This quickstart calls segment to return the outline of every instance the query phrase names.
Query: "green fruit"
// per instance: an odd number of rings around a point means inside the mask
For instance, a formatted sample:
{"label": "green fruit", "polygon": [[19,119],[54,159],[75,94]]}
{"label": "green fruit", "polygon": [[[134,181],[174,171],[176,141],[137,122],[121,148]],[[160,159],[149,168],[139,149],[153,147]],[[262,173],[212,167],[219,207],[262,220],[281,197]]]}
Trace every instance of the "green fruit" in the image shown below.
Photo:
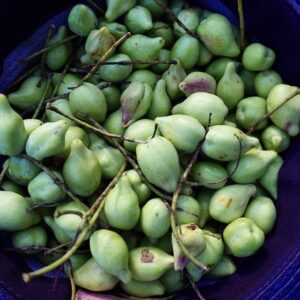
{"label": "green fruit", "polygon": [[245,95],[250,96],[252,96],[256,94],[255,87],[255,79],[257,75],[257,73],[253,71],[250,71],[240,67],[238,73],[242,80],[244,84],[245,90]]}
{"label": "green fruit", "polygon": [[0,155],[6,155],[11,156],[16,155],[23,151],[26,143],[27,135],[24,124],[23,120],[20,115],[15,112],[10,106],[8,102],[6,97],[2,94],[0,94],[0,141],[1,139],[0,148]]}
{"label": "green fruit", "polygon": [[131,33],[136,34],[140,33],[144,33],[151,29],[152,29],[153,25],[152,20],[152,16],[150,12],[146,7],[140,6],[135,6],[135,7],[128,11],[124,18],[124,23],[127,27]]}
{"label": "green fruit", "polygon": [[174,192],[177,186],[178,181],[180,172],[179,158],[175,148],[167,139],[158,136],[153,138],[146,144],[139,144],[136,149],[137,159],[139,165],[142,171],[148,180],[153,184],[168,192]]}
{"label": "green fruit", "polygon": [[275,85],[283,83],[281,77],[276,71],[272,70],[267,70],[269,71],[263,71],[257,74],[255,78],[254,84],[257,95],[261,97],[266,98],[268,97],[269,93]]}
{"label": "green fruit", "polygon": [[[56,95],[60,95],[64,94],[69,93],[80,84],[80,82],[81,78],[77,75],[73,74],[68,74],[68,73],[63,76],[62,80],[57,89]],[[54,85],[55,87],[58,83],[62,76],[62,74],[57,73],[57,76],[54,75],[52,79],[54,83]]]}
{"label": "green fruit", "polygon": [[87,290],[97,292],[108,291],[112,289],[116,286],[118,282],[118,278],[107,272],[96,262],[94,258],[91,258],[83,264],[80,268],[75,271],[73,275],[74,279],[76,285]]}
{"label": "green fruit", "polygon": [[124,230],[129,230],[134,228],[137,223],[139,219],[140,214],[139,201],[138,197],[132,188],[128,177],[124,176],[119,181],[106,197],[104,209],[106,217],[109,223],[112,227]]}
{"label": "green fruit", "polygon": [[98,20],[98,26],[99,28],[106,27],[113,36],[117,39],[118,39],[125,35],[128,31],[128,30],[125,25],[115,22],[105,22],[105,21],[101,19],[101,16]]}
{"label": "green fruit", "polygon": [[264,233],[251,219],[245,218],[239,218],[234,221],[227,226],[224,231],[223,234],[226,245],[234,256],[239,257],[245,257],[253,255],[263,244],[265,238]]}
{"label": "green fruit", "polygon": [[[69,60],[72,54],[72,44],[70,41],[62,44],[58,46],[53,48],[46,53],[46,63],[49,68],[53,71],[55,71],[59,70],[64,67]],[[64,26],[60,26],[58,29],[57,33],[51,38],[48,44],[48,46],[50,46],[55,43],[59,42],[64,39],[67,38],[67,28]]]}
{"label": "green fruit", "polygon": [[[65,114],[71,116],[73,116],[73,114],[68,100],[64,99],[59,99],[55,101],[50,105],[57,108]],[[53,111],[47,109],[46,112],[47,119],[51,122],[54,122],[62,120],[67,122],[70,125],[75,125],[75,122]]]}
{"label": "green fruit", "polygon": [[174,258],[160,249],[155,247],[141,247],[134,249],[129,252],[129,268],[132,274],[133,279],[140,281],[145,281],[147,282],[159,279],[165,272],[173,266],[174,262]]}
{"label": "green fruit", "polygon": [[129,258],[129,254],[127,246],[125,242],[121,236],[113,231],[102,229],[103,230],[98,230],[93,233],[90,238],[90,249],[93,257],[99,266],[105,271],[119,278],[125,284],[131,281],[132,277],[128,267]]}
{"label": "green fruit", "polygon": [[268,48],[261,44],[257,43],[252,43],[254,44],[251,44],[245,49],[243,54],[242,59],[243,66],[247,69],[251,71],[262,71],[267,70],[271,68],[275,60],[276,55],[272,49]]}
{"label": "green fruit", "polygon": [[176,271],[172,269],[169,270],[159,279],[165,288],[167,294],[172,294],[181,290],[185,287],[187,283],[186,280],[183,275],[182,272]]}
{"label": "green fruit", "polygon": [[108,132],[119,135],[124,135],[125,129],[122,125],[122,111],[123,110],[119,109],[108,115],[105,121],[103,126]]}
{"label": "green fruit", "polygon": [[201,188],[200,192],[196,198],[198,200],[201,207],[201,212],[200,219],[198,223],[199,227],[202,228],[210,218],[209,209],[210,202],[213,195],[215,191],[214,190],[202,189]]}
{"label": "green fruit", "polygon": [[95,120],[101,122],[105,120],[107,110],[107,106],[105,97],[102,91],[96,86],[90,83],[82,83],[84,84],[71,91],[69,98],[70,107],[73,113],[79,112],[80,113],[85,114],[89,116]]}
{"label": "green fruit", "polygon": [[68,24],[71,31],[78,35],[82,37],[87,37],[90,32],[91,31],[96,28],[97,24],[97,20],[96,16],[92,10],[87,6],[82,4],[76,4],[72,9],[68,17]]}
{"label": "green fruit", "polygon": [[96,191],[100,184],[101,180],[101,168],[99,163],[96,157],[93,152],[86,148],[84,144],[78,139],[77,139],[72,142],[71,147],[71,151],[69,156],[65,162],[63,169],[63,176],[66,183],[69,189],[74,193],[81,196],[90,196]]}
{"label": "green fruit", "polygon": [[[199,9],[193,8],[182,9],[178,14],[177,17],[191,32],[195,33],[200,23],[200,18]],[[184,29],[180,26],[179,26],[177,22],[174,22],[174,30],[176,35],[179,36],[185,35],[186,33],[185,29]]]}
{"label": "green fruit", "polygon": [[47,157],[53,156],[59,153],[64,150],[65,144],[65,137],[67,129],[69,124],[65,121],[62,120],[60,121],[45,123],[39,127],[34,130],[29,136],[26,143],[26,153],[30,156],[37,160],[42,160]]}
{"label": "green fruit", "polygon": [[32,133],[32,131],[39,127],[43,124],[43,122],[37,119],[24,119],[24,124],[25,130],[28,136]]}
{"label": "green fruit", "polygon": [[13,192],[4,191],[0,191],[0,230],[11,231],[17,231],[25,229],[30,227],[38,223],[40,219],[39,215],[34,212],[29,212],[26,210],[30,208],[29,202],[23,197]]}
{"label": "green fruit", "polygon": [[217,14],[210,14],[203,20],[201,22],[197,30],[197,34],[208,49],[215,55],[230,57],[235,57],[239,55],[240,51],[239,47],[236,42],[234,36],[231,26],[230,22],[223,15]]}
{"label": "green fruit", "polygon": [[220,81],[220,80],[224,75],[228,63],[232,62],[236,63],[235,64],[237,68],[239,65],[239,63],[235,60],[225,57],[221,57],[216,59],[206,67],[205,72],[209,74],[214,77],[216,81]]}
{"label": "green fruit", "polygon": [[[139,4],[147,8],[151,13],[153,17],[157,18],[163,15],[165,11],[164,11],[163,7],[156,2],[157,1],[151,0],[138,0]],[[160,0],[161,3],[165,5],[167,4],[167,0]]]}
{"label": "green fruit", "polygon": [[38,225],[16,232],[12,234],[12,241],[13,247],[18,249],[34,247],[46,247],[47,243],[47,234],[45,229],[40,225]]}
{"label": "green fruit", "polygon": [[221,259],[207,274],[208,277],[211,278],[217,278],[227,276],[232,274],[235,273],[236,269],[236,267],[234,263],[230,257],[224,255]]}
{"label": "green fruit", "polygon": [[[158,64],[151,66],[151,70],[156,73],[161,74],[168,70],[169,66],[170,65],[163,63],[159,63],[161,64]],[[171,58],[171,51],[166,49],[161,49],[159,53],[158,61],[169,61]]]}
{"label": "green fruit", "polygon": [[[136,70],[133,72],[131,74],[127,79],[127,80],[125,81],[130,83],[135,81],[138,82],[150,85],[153,90],[158,80],[158,75],[147,69],[142,69],[144,70]],[[129,87],[127,86],[126,86],[124,87]]]}
{"label": "green fruit", "polygon": [[[164,39],[165,43],[164,48],[170,48],[173,44],[175,39],[173,30],[172,30],[171,26],[165,23],[159,21],[153,23],[153,27],[147,34],[151,37],[160,37]],[[149,1],[153,1],[153,2],[155,1],[151,0]]]}
{"label": "green fruit", "polygon": [[177,224],[180,225],[184,224],[193,223],[198,224],[201,213],[201,207],[198,201],[192,197],[190,196],[184,195],[180,195],[177,200],[176,213]]}
{"label": "green fruit", "polygon": [[170,212],[167,206],[160,198],[155,198],[148,201],[143,207],[141,211],[140,221],[140,225],[143,232],[147,237],[152,238],[159,238],[166,234],[170,227]]}
{"label": "green fruit", "polygon": [[200,52],[199,57],[197,62],[197,66],[200,67],[206,66],[209,62],[210,63],[213,57],[212,53],[200,42],[199,41]]}
{"label": "green fruit", "polygon": [[56,223],[54,220],[54,218],[50,216],[44,216],[43,219],[44,221],[49,227],[51,229],[53,234],[58,242],[62,244],[72,241],[72,237],[71,237],[61,230],[61,229]]}
{"label": "green fruit", "polygon": [[164,295],[165,291],[165,289],[161,282],[158,280],[151,281],[145,282],[133,280],[132,279],[129,283],[125,284],[121,283],[121,288],[129,295],[130,295],[138,297],[147,297],[160,296]]}
{"label": "green fruit", "polygon": [[[35,205],[40,204],[47,204],[59,202],[65,198],[65,192],[61,188],[61,187],[57,185],[52,177],[47,173],[43,171],[30,181],[28,185],[28,191],[31,197],[31,203]],[[59,178],[59,180],[63,182],[63,179],[59,172],[52,171],[53,175]]]}
{"label": "green fruit", "polygon": [[112,22],[114,21],[121,16],[131,9],[131,8],[135,6],[136,2],[136,0],[107,0],[107,9],[105,13],[105,18],[108,22]]}
{"label": "green fruit", "polygon": [[201,125],[206,126],[208,125],[210,113],[211,115],[211,120],[210,125],[215,125],[222,124],[228,112],[228,110],[223,101],[217,96],[208,93],[202,92],[197,92],[188,97],[185,101],[174,106],[172,110],[172,114],[181,114],[188,115],[195,118],[199,121]]}
{"label": "green fruit", "polygon": [[27,193],[18,185],[11,181],[7,180],[6,180],[2,182],[0,186],[0,190],[13,192],[22,196],[26,197],[27,195]]}
{"label": "green fruit", "polygon": [[247,185],[229,185],[222,188],[214,193],[210,201],[209,208],[209,212],[212,218],[220,222],[227,223],[227,224],[240,217],[243,215],[248,203],[250,199],[256,192],[256,186],[249,184]]}
{"label": "green fruit", "polygon": [[261,135],[261,139],[265,149],[269,150],[273,150],[279,153],[280,152],[287,150],[290,144],[290,137],[281,129],[276,126],[272,125],[271,125],[264,129],[264,130]]}
{"label": "green fruit", "polygon": [[114,85],[112,85],[102,89],[102,91],[105,97],[107,104],[107,110],[109,111],[113,111],[119,108],[120,106],[120,101],[121,93],[118,87]]}

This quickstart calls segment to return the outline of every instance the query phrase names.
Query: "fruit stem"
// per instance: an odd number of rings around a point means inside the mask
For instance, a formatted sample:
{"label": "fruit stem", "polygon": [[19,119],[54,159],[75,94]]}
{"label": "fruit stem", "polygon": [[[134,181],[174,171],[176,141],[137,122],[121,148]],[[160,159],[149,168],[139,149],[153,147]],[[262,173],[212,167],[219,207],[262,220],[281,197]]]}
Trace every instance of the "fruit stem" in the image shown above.
{"label": "fruit stem", "polygon": [[241,34],[240,41],[240,46],[241,50],[244,50],[245,46],[245,26],[244,17],[243,4],[243,0],[238,0],[238,11],[239,15],[240,33]]}
{"label": "fruit stem", "polygon": [[2,183],[9,167],[9,165],[8,161],[7,161],[3,163],[3,167],[1,172],[0,175],[0,184]]}
{"label": "fruit stem", "polygon": [[196,294],[198,299],[201,300],[205,300],[204,296],[201,293],[199,289],[195,283],[187,273],[185,272],[184,274],[187,279],[189,282],[192,288]]}
{"label": "fruit stem", "polygon": [[92,0],[86,0],[89,4],[95,8],[100,14],[104,14],[104,12],[102,8]]}
{"label": "fruit stem", "polygon": [[76,287],[74,279],[70,261],[69,261],[65,263],[67,264],[66,265],[68,276],[70,281],[71,289],[71,300],[75,300],[76,298]]}

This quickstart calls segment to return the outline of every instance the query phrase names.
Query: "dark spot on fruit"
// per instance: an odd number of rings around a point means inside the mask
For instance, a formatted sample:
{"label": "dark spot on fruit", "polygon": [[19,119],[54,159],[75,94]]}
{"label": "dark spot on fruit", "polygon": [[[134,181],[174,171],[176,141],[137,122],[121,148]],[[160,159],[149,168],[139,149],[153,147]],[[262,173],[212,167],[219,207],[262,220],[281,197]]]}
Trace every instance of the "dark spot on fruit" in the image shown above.
{"label": "dark spot on fruit", "polygon": [[288,121],[284,127],[284,130],[288,132],[291,126],[292,126],[292,122],[290,121]]}
{"label": "dark spot on fruit", "polygon": [[142,251],[141,262],[144,263],[152,263],[154,259],[154,255],[147,249],[146,249]]}
{"label": "dark spot on fruit", "polygon": [[185,84],[184,89],[186,91],[190,93],[201,92],[211,92],[211,87],[210,83],[206,81],[203,79],[200,80],[188,83]]}
{"label": "dark spot on fruit", "polygon": [[191,230],[196,230],[197,229],[197,225],[195,224],[191,224],[187,225],[187,228]]}

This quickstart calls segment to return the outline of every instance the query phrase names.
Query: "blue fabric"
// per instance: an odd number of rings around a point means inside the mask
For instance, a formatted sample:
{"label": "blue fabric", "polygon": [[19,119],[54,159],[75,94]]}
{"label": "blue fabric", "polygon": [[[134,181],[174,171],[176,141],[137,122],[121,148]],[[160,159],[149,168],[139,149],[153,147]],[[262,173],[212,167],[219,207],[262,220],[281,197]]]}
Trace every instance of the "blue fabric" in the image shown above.
{"label": "blue fabric", "polygon": [[[200,288],[208,300],[219,299],[227,300],[254,299],[278,300],[285,299],[300,299],[300,210],[300,138],[296,137],[293,141],[291,146],[284,155],[285,163],[280,173],[279,198],[277,203],[278,213],[278,218],[275,230],[268,236],[265,245],[257,254],[250,258],[237,260],[238,272],[232,276],[219,280],[213,285]],[[247,35],[253,40],[258,40],[274,49],[277,54],[276,68],[282,75],[285,82],[300,86],[300,0],[270,0],[258,1],[244,0],[244,4]],[[58,281],[55,289],[52,288],[54,281],[44,278],[38,278],[28,285],[22,282],[20,275],[27,267],[22,259],[12,255],[8,255],[0,252],[1,267],[0,272],[0,300],[17,299],[29,300],[50,299],[62,300],[69,299],[69,283],[63,279]],[[37,50],[43,45],[50,24],[61,24],[65,23],[67,11],[61,13],[44,25],[31,37],[10,54],[5,61],[3,71],[0,77],[0,91],[4,92],[9,84],[24,72],[28,65],[19,65],[17,62]],[[194,2],[203,7],[225,15],[236,25],[238,21],[235,0],[199,0]],[[176,298],[181,299],[196,299],[192,291],[185,291]]]}

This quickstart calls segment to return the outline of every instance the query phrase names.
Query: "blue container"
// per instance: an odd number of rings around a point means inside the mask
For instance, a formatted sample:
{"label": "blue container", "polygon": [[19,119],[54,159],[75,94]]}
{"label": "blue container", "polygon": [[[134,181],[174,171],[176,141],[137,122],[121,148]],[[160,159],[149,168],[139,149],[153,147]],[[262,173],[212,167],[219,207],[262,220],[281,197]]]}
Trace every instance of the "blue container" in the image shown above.
{"label": "blue container", "polygon": [[[290,299],[300,299],[300,173],[300,136],[293,140],[290,148],[284,155],[285,163],[280,173],[279,188],[279,198],[277,202],[278,218],[275,229],[268,236],[265,244],[261,250],[251,258],[237,260],[237,273],[232,276],[219,280],[213,284],[200,288],[203,294],[208,300],[221,299],[225,300],[258,299]],[[277,57],[275,68],[279,71],[286,83],[300,86],[300,0],[264,0],[260,1],[244,0],[244,6],[247,36],[253,41],[259,41],[275,50]],[[69,284],[67,280],[61,278],[56,284],[53,279],[39,278],[28,284],[24,283],[21,278],[21,273],[29,269],[22,258],[0,251],[0,300],[17,299],[30,300],[49,299],[64,300],[70,298]],[[53,23],[60,24],[65,22],[68,11],[60,13],[37,31],[34,35],[22,44],[8,56],[4,64],[3,73],[0,77],[0,92],[4,92],[7,86],[25,70],[26,66],[19,66],[16,62],[41,47],[49,25]],[[200,0],[192,2],[202,7],[226,15],[233,23],[237,24],[237,9],[235,0]],[[33,11],[24,9],[23,20],[20,16],[14,21],[25,29],[34,22],[24,22],[38,13],[41,20],[49,16],[49,10]],[[177,299],[197,299],[192,291],[183,291]],[[68,1],[62,1],[59,6],[56,2],[53,12],[60,7],[64,7]],[[8,12],[10,22],[13,12]],[[26,1],[32,5],[35,1]],[[0,30],[9,30],[9,28],[3,28]]]}

